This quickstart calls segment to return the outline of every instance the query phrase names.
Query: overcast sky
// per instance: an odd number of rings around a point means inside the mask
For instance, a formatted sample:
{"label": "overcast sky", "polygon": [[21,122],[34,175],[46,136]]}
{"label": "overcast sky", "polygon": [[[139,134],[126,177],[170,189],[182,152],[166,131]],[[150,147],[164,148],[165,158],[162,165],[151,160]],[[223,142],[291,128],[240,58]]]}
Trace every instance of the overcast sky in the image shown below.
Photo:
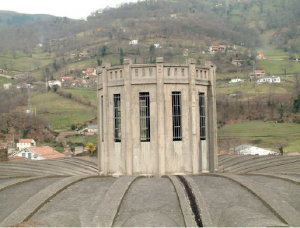
{"label": "overcast sky", "polygon": [[0,0],[0,10],[6,10],[15,11],[20,13],[35,14],[47,14],[64,17],[65,16],[70,18],[77,19],[86,18],[90,13],[99,9],[105,8],[107,6],[114,7],[122,3],[129,2],[137,2],[137,0],[46,0],[48,1],[42,0]]}

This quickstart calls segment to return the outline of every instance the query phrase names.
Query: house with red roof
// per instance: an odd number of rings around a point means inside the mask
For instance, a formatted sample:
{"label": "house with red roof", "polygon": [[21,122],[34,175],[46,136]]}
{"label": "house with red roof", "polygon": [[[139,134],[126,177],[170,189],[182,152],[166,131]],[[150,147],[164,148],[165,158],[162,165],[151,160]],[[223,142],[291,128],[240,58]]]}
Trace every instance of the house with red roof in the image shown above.
{"label": "house with red roof", "polygon": [[25,158],[32,160],[43,160],[47,159],[62,158],[67,156],[57,151],[53,148],[49,146],[43,146],[41,147],[31,147],[23,149],[9,156],[12,158],[16,157],[20,157]]}
{"label": "house with red roof", "polygon": [[19,151],[25,148],[34,147],[36,146],[36,141],[35,143],[34,139],[21,139],[20,139],[18,144],[17,142],[17,148]]}

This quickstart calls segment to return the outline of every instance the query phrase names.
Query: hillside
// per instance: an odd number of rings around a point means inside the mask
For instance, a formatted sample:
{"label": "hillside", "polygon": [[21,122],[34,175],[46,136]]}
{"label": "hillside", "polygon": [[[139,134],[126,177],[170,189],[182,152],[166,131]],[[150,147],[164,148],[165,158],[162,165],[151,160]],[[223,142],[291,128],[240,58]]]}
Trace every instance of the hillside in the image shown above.
{"label": "hillside", "polygon": [[[245,121],[259,120],[292,123],[299,123],[299,114],[295,113],[293,103],[300,89],[300,62],[292,60],[300,57],[300,16],[299,12],[300,2],[296,0],[184,0],[148,0],[135,3],[125,3],[116,8],[97,9],[85,20],[73,20],[45,15],[26,15],[0,11],[0,24],[4,25],[9,17],[14,23],[0,27],[0,68],[7,72],[0,79],[0,85],[9,82],[13,83],[28,82],[45,90],[45,81],[71,75],[78,80],[83,79],[86,68],[99,66],[104,62],[110,62],[114,65],[122,64],[125,58],[130,58],[136,63],[154,63],[156,57],[163,56],[166,62],[184,63],[187,58],[195,58],[200,65],[208,60],[217,65],[217,83],[218,123],[229,126]],[[65,90],[78,100],[68,99],[52,92],[39,94],[40,90],[32,98],[32,104],[37,106],[38,115],[43,116],[54,129],[69,129],[75,122],[81,125],[95,117],[96,93],[92,89],[97,86],[93,81],[88,82],[88,88],[70,88]],[[258,85],[249,80],[249,74],[253,69],[265,70],[267,75],[280,75],[283,82],[277,85],[262,84]],[[212,54],[208,48],[213,45],[226,45],[226,51]],[[269,146],[280,137],[275,134],[267,141],[262,140],[261,146]],[[228,84],[229,79],[238,77],[248,80],[244,83]],[[83,141],[82,137],[74,136],[69,139],[74,142]],[[240,60],[244,62],[239,66],[233,65],[232,60]],[[263,52],[265,59],[256,59],[258,52]],[[25,78],[17,77],[20,72],[29,72]],[[128,45],[131,40],[138,40],[138,45]],[[238,94],[234,99],[228,97],[227,94]],[[228,133],[231,128],[225,128],[223,132]],[[288,144],[291,149],[299,149]],[[248,136],[247,141],[253,140]],[[239,138],[239,134],[232,136]],[[286,77],[288,74],[295,77]]]}

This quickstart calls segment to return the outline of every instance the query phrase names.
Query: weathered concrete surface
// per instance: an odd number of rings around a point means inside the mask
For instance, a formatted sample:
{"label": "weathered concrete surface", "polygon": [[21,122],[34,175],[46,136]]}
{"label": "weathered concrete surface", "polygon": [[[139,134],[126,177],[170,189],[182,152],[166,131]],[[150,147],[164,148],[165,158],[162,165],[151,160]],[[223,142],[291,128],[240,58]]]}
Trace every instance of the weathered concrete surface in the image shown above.
{"label": "weathered concrete surface", "polygon": [[132,183],[136,178],[139,178],[136,176],[126,176],[120,178],[116,181],[114,183],[109,189],[106,193],[98,208],[95,213],[95,215],[92,221],[92,226],[101,227],[111,227],[113,224],[115,218],[119,209],[121,203],[125,194]]}
{"label": "weathered concrete surface", "polygon": [[2,224],[3,220],[8,217],[19,207],[29,199],[35,195],[40,191],[46,188],[50,185],[54,183],[63,179],[64,178],[47,178],[43,179],[39,179],[17,185],[12,188],[7,189],[1,192],[0,193],[0,226],[5,226],[3,225]]}
{"label": "weathered concrete surface", "polygon": [[[207,176],[190,176],[194,180],[202,194],[213,223],[215,227],[219,222],[221,215],[230,207],[237,206],[242,207],[246,206],[256,212],[264,215],[270,218],[275,221],[280,222],[280,220],[264,205],[262,201],[255,196],[244,188],[238,184],[226,178],[218,177],[209,175]],[[237,220],[243,219],[239,217],[235,217],[236,221]]]}
{"label": "weathered concrete surface", "polygon": [[25,202],[17,209],[14,212],[4,219],[4,221],[0,223],[0,226],[8,226],[28,220],[38,209],[52,197],[72,184],[85,178],[89,178],[93,176],[72,176],[74,177],[69,177],[56,182],[49,186],[44,189],[33,196]]}
{"label": "weathered concrete surface", "polygon": [[188,183],[191,188],[196,199],[197,206],[198,206],[202,223],[204,227],[211,227],[215,226],[212,221],[211,216],[208,210],[208,208],[206,204],[202,194],[194,180],[189,176],[184,176],[184,178]]}
{"label": "weathered concrete surface", "polygon": [[262,186],[261,184],[243,176],[236,175],[230,174],[220,174],[220,176],[223,176],[237,182],[241,185],[243,186],[253,193],[269,207],[281,221],[291,226],[300,226],[300,213],[293,208],[290,204],[280,198],[269,189]]}
{"label": "weathered concrete surface", "polygon": [[75,227],[75,226],[90,227],[95,213],[102,201],[106,192],[117,179],[112,177],[94,177],[96,178],[85,179],[72,185],[53,198],[38,211],[29,221],[37,221],[41,222],[46,226],[62,226],[66,227],[70,226]]}
{"label": "weathered concrete surface", "polygon": [[[276,227],[289,226],[281,222],[277,221],[276,221],[268,217],[263,214],[258,213],[247,207],[243,207],[233,206],[234,207],[227,208],[222,214],[219,221],[218,226],[221,227]],[[239,218],[241,219],[236,219]]]}
{"label": "weathered concrete surface", "polygon": [[174,187],[168,178],[141,178],[136,180],[130,188],[124,198],[113,226],[150,226],[170,226],[181,227],[185,226],[184,220],[178,199]]}
{"label": "weathered concrete surface", "polygon": [[168,175],[167,177],[170,179],[175,188],[179,201],[182,212],[184,218],[185,224],[185,226],[190,227],[197,227],[197,225],[195,221],[195,217],[191,208],[190,203],[184,188],[182,184],[180,183],[179,179],[175,176]]}

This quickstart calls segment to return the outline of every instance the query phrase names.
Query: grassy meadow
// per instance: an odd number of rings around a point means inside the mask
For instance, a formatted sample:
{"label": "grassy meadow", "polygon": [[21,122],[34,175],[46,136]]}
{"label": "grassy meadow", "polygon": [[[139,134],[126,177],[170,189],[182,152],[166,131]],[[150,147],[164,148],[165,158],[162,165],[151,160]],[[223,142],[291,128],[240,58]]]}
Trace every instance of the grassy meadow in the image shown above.
{"label": "grassy meadow", "polygon": [[276,123],[272,122],[252,121],[248,122],[239,123],[226,126],[218,130],[218,137],[221,138],[227,137],[232,138],[240,139],[256,146],[276,150],[282,145],[285,152],[300,151],[300,124],[288,123]]}
{"label": "grassy meadow", "polygon": [[50,125],[55,129],[65,129],[69,127],[76,122],[78,124],[82,124],[86,121],[90,120],[96,117],[96,110],[90,107],[81,104],[70,99],[64,98],[57,94],[51,92],[45,93],[35,92],[31,98],[32,106],[36,107],[38,115],[39,114],[48,120]]}

